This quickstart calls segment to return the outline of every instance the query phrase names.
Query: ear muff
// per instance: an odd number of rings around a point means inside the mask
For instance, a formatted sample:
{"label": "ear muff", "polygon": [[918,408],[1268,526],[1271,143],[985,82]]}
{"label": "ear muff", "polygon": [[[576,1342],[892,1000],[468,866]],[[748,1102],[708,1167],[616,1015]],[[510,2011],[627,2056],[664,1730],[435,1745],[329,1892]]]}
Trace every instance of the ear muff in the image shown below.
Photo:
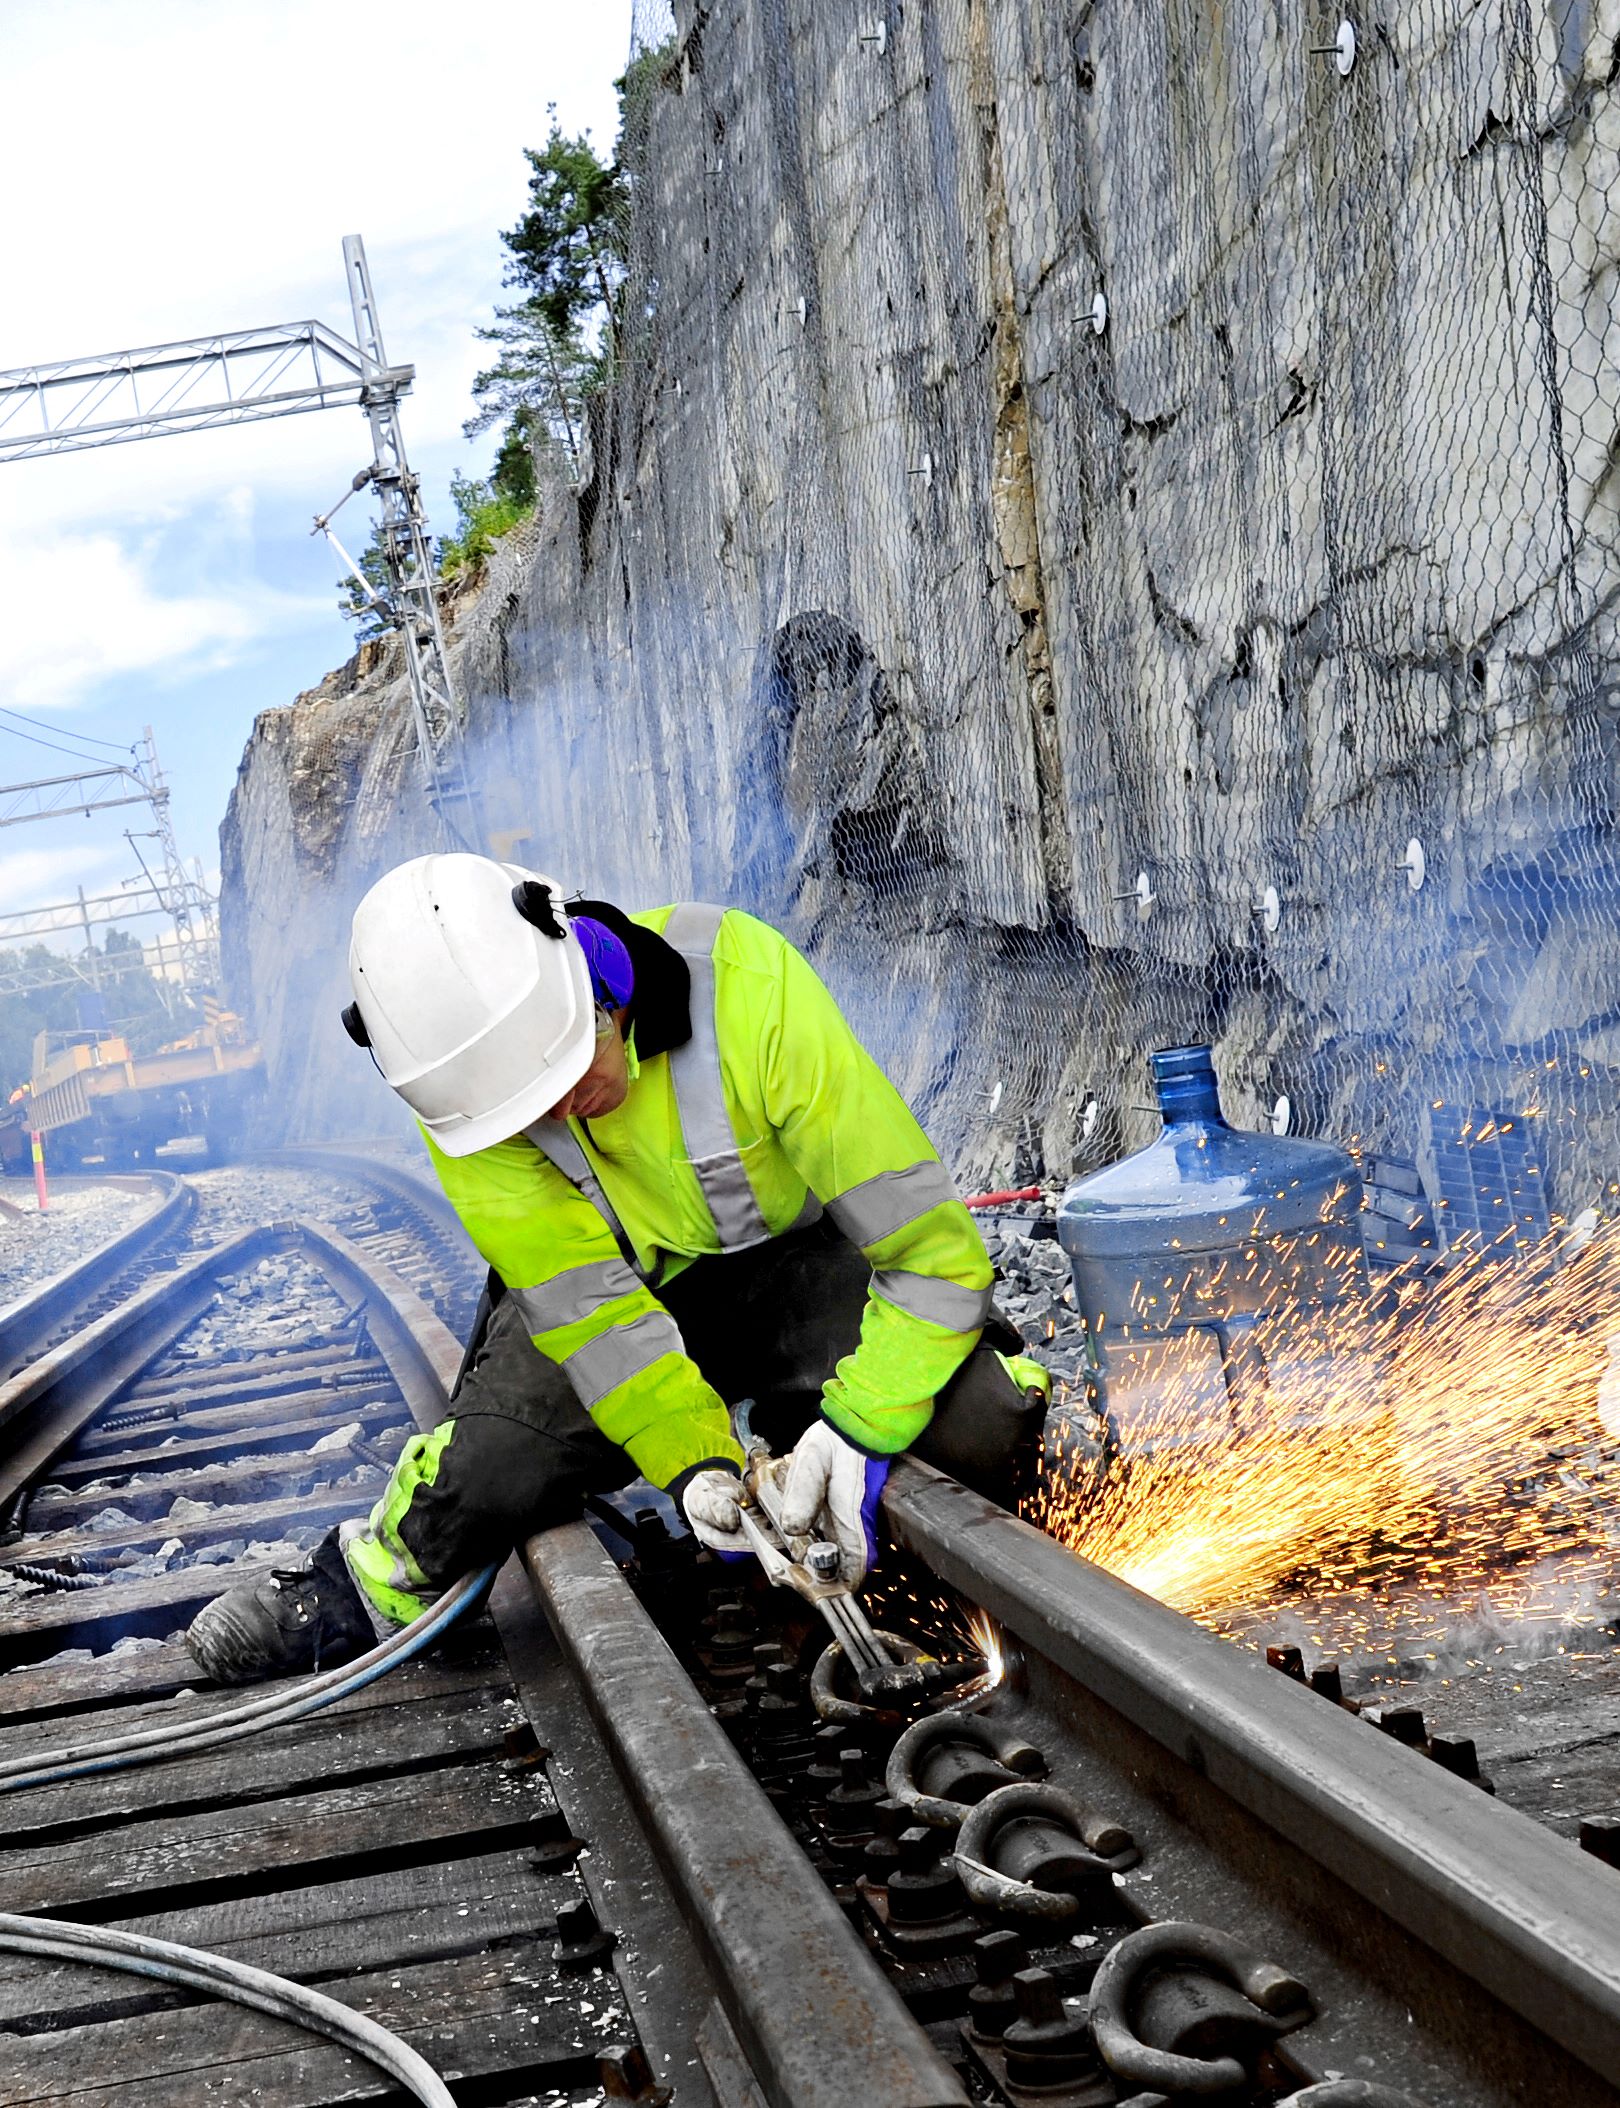
{"label": "ear muff", "polygon": [[356,1003],[352,1002],[342,1008],[340,1015],[343,1026],[351,1040],[359,1047],[369,1049],[371,1044],[367,1027]]}
{"label": "ear muff", "polygon": [[521,917],[550,937],[563,940],[567,935],[567,927],[558,917],[553,904],[552,888],[530,877],[513,886],[511,897],[514,906]]}

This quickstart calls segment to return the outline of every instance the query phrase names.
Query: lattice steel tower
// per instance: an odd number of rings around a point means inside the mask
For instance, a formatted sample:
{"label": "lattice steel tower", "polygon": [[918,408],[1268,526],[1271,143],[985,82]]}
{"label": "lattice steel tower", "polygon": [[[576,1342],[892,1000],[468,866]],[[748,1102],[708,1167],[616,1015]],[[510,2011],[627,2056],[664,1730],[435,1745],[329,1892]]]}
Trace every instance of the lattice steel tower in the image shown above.
{"label": "lattice steel tower", "polygon": [[[350,404],[365,408],[371,427],[374,459],[352,488],[375,484],[381,505],[386,588],[376,599],[381,620],[400,631],[407,666],[417,744],[429,796],[448,837],[459,840],[460,830],[448,808],[467,796],[458,749],[459,720],[436,598],[427,523],[417,479],[407,465],[398,404],[414,380],[414,367],[387,363],[362,239],[352,234],[342,241],[356,343],[311,320],[0,372],[0,463]],[[167,872],[183,875],[171,837],[160,834]]]}
{"label": "lattice steel tower", "polygon": [[436,806],[444,817],[442,801],[450,788],[440,757],[453,765],[457,719],[435,585],[435,576],[418,479],[408,466],[399,416],[399,398],[414,378],[414,367],[391,367],[386,359],[363,242],[357,234],[342,240],[357,345],[367,368],[360,399],[370,422],[375,454],[370,476],[381,505],[381,539],[390,582],[393,617],[406,653],[418,743]]}

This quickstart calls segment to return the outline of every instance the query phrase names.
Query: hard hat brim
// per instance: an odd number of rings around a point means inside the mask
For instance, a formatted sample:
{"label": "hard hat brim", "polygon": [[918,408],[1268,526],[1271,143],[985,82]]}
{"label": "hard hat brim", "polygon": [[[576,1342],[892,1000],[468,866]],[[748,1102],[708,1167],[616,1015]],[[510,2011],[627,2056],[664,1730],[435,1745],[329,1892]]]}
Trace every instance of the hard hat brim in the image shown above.
{"label": "hard hat brim", "polygon": [[456,1159],[513,1138],[542,1117],[584,1077],[594,1058],[596,1042],[594,1012],[587,1013],[583,1043],[557,1055],[524,1089],[496,1107],[472,1115],[454,1114],[431,1120],[417,1114],[422,1126],[442,1154]]}

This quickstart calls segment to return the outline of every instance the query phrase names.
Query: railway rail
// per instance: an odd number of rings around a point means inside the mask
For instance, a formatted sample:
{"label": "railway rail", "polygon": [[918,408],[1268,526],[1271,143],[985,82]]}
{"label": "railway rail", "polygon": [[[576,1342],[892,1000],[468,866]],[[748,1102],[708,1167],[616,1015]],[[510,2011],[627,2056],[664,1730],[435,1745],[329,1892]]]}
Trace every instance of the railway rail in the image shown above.
{"label": "railway rail", "polygon": [[[487,1611],[391,1675],[308,1719],[224,1748],[5,1794],[0,1883],[7,1910],[182,1940],[314,1985],[406,2036],[467,2103],[635,2100],[782,2108],[940,2108],[970,2100],[1092,2108],[1123,2099],[1382,2101],[1384,2088],[1444,2108],[1541,2098],[1610,2102],[1620,2081],[1620,1874],[1491,1799],[1458,1746],[1413,1747],[1134,1591],[910,1460],[892,1473],[885,1507],[899,1551],[881,1621],[925,1646],[976,1611],[995,1620],[1002,1667],[910,1721],[863,1706],[793,1599],[698,1558],[648,1495],[533,1539],[499,1577]],[[0,1518],[30,1498],[0,1564],[29,1583],[0,1603],[0,1765],[75,1740],[230,1710],[241,1696],[203,1689],[176,1635],[203,1599],[372,1499],[401,1440],[442,1418],[461,1348],[434,1303],[462,1324],[477,1277],[451,1218],[399,1168],[332,1153],[319,1166],[376,1196],[345,1221],[265,1224],[122,1288],[115,1303],[32,1356],[0,1386]],[[0,2108],[31,2102],[317,2102],[399,2098],[392,2082],[349,2050],[185,1991],[61,1960],[0,1955]],[[277,1336],[229,1320],[280,1299],[304,1314]]]}
{"label": "railway rail", "polygon": [[149,1198],[150,1204],[123,1231],[86,1260],[68,1268],[29,1293],[0,1306],[0,1380],[34,1358],[50,1344],[118,1300],[179,1241],[195,1213],[196,1195],[185,1179],[167,1172],[109,1176],[94,1182]]}

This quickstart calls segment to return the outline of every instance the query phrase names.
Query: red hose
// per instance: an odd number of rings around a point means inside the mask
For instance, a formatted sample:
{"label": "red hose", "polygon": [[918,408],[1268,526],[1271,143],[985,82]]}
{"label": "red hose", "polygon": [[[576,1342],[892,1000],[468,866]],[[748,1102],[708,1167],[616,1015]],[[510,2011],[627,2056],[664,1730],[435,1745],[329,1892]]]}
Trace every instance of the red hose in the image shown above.
{"label": "red hose", "polygon": [[1036,1184],[1022,1188],[987,1192],[966,1196],[963,1204],[972,1209],[1017,1202],[1041,1200],[1044,1196],[1042,1188]]}

